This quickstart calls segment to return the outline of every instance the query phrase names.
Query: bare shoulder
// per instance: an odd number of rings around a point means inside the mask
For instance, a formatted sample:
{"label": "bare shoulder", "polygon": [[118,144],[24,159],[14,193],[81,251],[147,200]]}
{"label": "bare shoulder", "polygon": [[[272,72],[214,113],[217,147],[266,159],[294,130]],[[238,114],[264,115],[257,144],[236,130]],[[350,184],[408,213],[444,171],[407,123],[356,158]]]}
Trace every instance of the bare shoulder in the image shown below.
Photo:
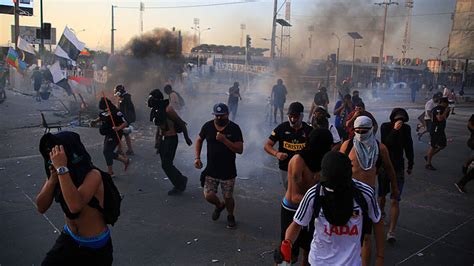
{"label": "bare shoulder", "polygon": [[347,141],[344,141],[340,147],[339,152],[344,153],[345,153],[346,150],[348,146],[348,144],[350,140],[345,140]]}
{"label": "bare shoulder", "polygon": [[90,179],[88,178],[95,179],[101,179],[102,177],[100,171],[96,169],[92,169],[86,176],[86,179]]}

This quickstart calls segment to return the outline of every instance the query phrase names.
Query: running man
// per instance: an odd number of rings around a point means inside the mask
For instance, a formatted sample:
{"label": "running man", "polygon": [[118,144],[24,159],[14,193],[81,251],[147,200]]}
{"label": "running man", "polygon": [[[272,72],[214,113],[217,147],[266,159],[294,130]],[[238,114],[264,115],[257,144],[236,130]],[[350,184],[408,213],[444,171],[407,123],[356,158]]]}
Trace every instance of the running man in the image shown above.
{"label": "running man", "polygon": [[[219,103],[214,106],[213,111],[214,119],[207,122],[203,125],[196,141],[195,151],[196,157],[193,165],[200,170],[203,166],[201,159],[202,144],[204,140],[207,142],[207,164],[203,173],[205,174],[204,196],[207,201],[216,207],[212,215],[212,220],[218,220],[222,211],[226,208],[228,213],[227,220],[227,228],[232,229],[236,227],[236,223],[234,214],[235,202],[233,194],[237,174],[236,163],[235,165],[236,154],[243,154],[243,139],[240,127],[235,123],[229,120],[229,108],[223,103]],[[219,183],[220,184],[224,200],[223,203],[217,195]]]}
{"label": "running man", "polygon": [[283,80],[278,78],[277,83],[277,84],[273,86],[271,95],[271,99],[274,107],[274,121],[275,125],[277,123],[276,121],[277,111],[280,110],[281,123],[283,123],[283,113],[284,105],[286,101],[287,89],[285,85],[283,85]]}
{"label": "running man", "polygon": [[[272,132],[264,146],[264,150],[269,154],[277,158],[279,162],[279,166],[282,184],[286,190],[288,188],[287,179],[288,164],[293,155],[304,148],[308,137],[313,128],[304,122],[303,123],[304,111],[304,106],[299,102],[294,102],[290,104],[288,111],[288,121],[277,126]],[[279,144],[278,150],[276,150],[272,147],[278,142]]]}
{"label": "running man", "polygon": [[242,98],[240,94],[239,84],[238,82],[234,82],[233,86],[229,88],[228,94],[229,93],[228,101],[228,105],[231,116],[232,121],[235,121],[235,119],[237,112],[238,108],[238,104],[239,100],[242,100]]}
{"label": "running man", "polygon": [[133,126],[131,129],[132,123],[136,122],[136,115],[134,106],[132,101],[131,96],[125,89],[124,85],[117,85],[114,91],[114,96],[118,97],[119,109],[122,113],[128,125],[128,130],[123,131],[127,146],[128,150],[126,152],[127,155],[134,155],[134,152],[132,148],[131,138],[130,136]]}
{"label": "running man", "polygon": [[443,97],[439,101],[437,106],[432,109],[432,125],[430,133],[431,140],[430,141],[430,146],[425,157],[426,163],[425,168],[429,170],[437,170],[432,164],[432,160],[435,155],[442,150],[447,146],[447,140],[445,132],[446,125],[446,121],[450,113],[450,109],[448,106],[449,103],[448,98]]}

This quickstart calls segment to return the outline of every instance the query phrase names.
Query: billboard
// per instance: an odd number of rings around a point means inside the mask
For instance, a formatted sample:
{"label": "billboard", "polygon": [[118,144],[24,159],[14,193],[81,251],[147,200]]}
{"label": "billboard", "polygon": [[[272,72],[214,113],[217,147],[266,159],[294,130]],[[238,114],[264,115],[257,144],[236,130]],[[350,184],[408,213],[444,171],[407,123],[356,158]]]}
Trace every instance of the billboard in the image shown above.
{"label": "billboard", "polygon": [[[20,26],[20,32],[19,36],[28,42],[32,44],[40,44],[40,40],[37,36],[37,31],[40,31],[40,27],[24,26]],[[44,39],[44,44],[48,44],[55,45],[56,43],[56,28],[51,28],[51,39]],[[11,29],[11,40],[15,40],[14,33],[14,27],[12,24]]]}
{"label": "billboard", "polygon": [[451,59],[474,59],[474,0],[457,0],[455,13],[454,14],[452,30],[450,35],[449,42],[448,57]]}
{"label": "billboard", "polygon": [[[34,4],[33,0],[19,0],[19,6],[20,12],[19,10],[19,15],[28,16],[33,16],[33,12]],[[13,14],[14,10],[14,4],[13,0],[0,0],[0,14]]]}

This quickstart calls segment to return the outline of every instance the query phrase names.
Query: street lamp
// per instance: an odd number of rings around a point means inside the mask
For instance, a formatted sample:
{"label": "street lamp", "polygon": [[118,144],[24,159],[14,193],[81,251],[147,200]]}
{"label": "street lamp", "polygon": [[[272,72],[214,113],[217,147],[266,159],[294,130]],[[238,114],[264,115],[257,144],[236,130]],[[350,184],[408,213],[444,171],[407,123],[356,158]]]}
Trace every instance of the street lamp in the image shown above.
{"label": "street lamp", "polygon": [[356,40],[360,39],[364,39],[363,38],[358,32],[348,32],[348,34],[353,40],[353,54],[351,70],[351,78],[353,78],[354,65],[355,59],[355,53],[356,43],[355,45]]}
{"label": "street lamp", "polygon": [[201,33],[205,31],[211,30],[211,28],[210,27],[205,29],[201,29],[199,25],[198,25],[194,27],[192,27],[190,28],[198,32],[198,45],[202,44],[201,43]]}
{"label": "street lamp", "polygon": [[344,35],[341,37],[339,37],[339,35],[333,32],[332,35],[333,36],[337,38],[338,42],[338,44],[336,56],[336,67],[335,80],[336,86],[338,83],[338,68],[340,57],[339,55],[340,51],[340,47],[341,41],[343,38],[348,36],[349,35]]}

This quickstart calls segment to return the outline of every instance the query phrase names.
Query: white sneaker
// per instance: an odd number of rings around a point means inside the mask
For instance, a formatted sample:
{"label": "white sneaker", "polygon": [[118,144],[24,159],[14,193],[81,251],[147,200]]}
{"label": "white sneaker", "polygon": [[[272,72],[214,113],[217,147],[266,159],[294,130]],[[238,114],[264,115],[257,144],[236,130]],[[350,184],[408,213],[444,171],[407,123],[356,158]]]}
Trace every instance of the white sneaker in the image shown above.
{"label": "white sneaker", "polygon": [[391,243],[392,244],[396,242],[396,238],[394,232],[388,232],[387,235],[387,239],[386,237],[387,242]]}

